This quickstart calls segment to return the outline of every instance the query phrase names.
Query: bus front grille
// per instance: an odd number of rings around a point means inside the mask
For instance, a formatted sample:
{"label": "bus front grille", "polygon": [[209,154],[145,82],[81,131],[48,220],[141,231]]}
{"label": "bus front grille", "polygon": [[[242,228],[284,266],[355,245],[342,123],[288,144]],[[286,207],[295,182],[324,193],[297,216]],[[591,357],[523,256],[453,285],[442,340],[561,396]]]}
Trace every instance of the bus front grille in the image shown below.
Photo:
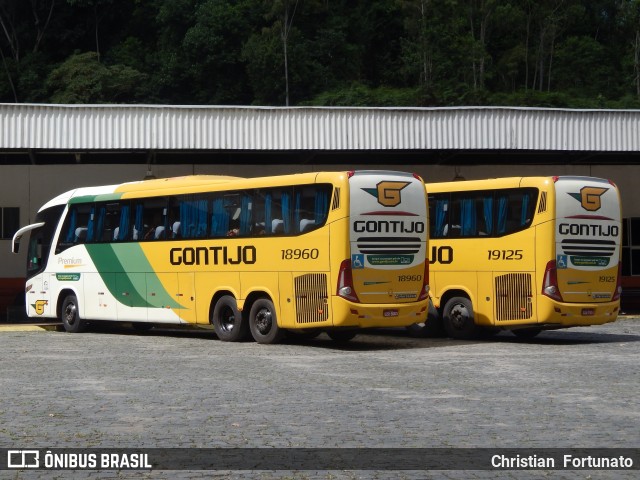
{"label": "bus front grille", "polygon": [[616,251],[616,242],[612,240],[578,239],[566,239],[561,242],[562,250],[564,254],[572,256],[601,257],[612,257]]}
{"label": "bus front grille", "polygon": [[422,246],[420,238],[408,237],[361,237],[357,239],[357,246],[360,253],[367,254],[387,254],[398,255],[417,254]]}
{"label": "bus front grille", "polygon": [[532,302],[531,275],[524,273],[513,273],[495,277],[496,309],[496,321],[521,320],[532,318]]}
{"label": "bus front grille", "polygon": [[322,322],[327,321],[329,314],[327,300],[328,299],[327,278],[327,274],[306,274],[294,278],[295,295],[296,303],[296,323],[303,324]]}

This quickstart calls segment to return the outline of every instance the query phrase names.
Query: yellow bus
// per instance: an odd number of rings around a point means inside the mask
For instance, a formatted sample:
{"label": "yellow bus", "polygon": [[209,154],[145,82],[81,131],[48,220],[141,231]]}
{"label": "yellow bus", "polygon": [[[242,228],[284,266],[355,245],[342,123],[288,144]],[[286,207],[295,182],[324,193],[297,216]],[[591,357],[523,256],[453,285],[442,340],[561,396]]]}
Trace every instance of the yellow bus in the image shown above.
{"label": "yellow bus", "polygon": [[187,324],[212,327],[220,340],[239,341],[251,335],[258,343],[277,343],[288,330],[312,335],[325,330],[333,340],[348,341],[363,327],[407,326],[423,315],[428,306],[427,217],[426,196],[423,179],[410,173],[381,171],[311,173],[246,179],[232,177],[196,176],[141,181],[110,186],[79,188],[56,197],[40,209],[34,223],[17,231],[11,247],[17,254],[21,237],[30,232],[27,255],[26,310],[31,318],[59,318],[68,332],[80,332],[90,320],[129,322],[141,330],[157,324]]}
{"label": "yellow bus", "polygon": [[530,338],[545,330],[607,323],[616,320],[620,303],[621,207],[618,189],[613,183],[599,178],[562,176],[504,178],[427,184],[430,228],[430,285],[434,310],[424,322],[410,328],[415,333],[433,333],[444,327],[448,336],[465,339],[504,329],[511,330],[516,336]]}

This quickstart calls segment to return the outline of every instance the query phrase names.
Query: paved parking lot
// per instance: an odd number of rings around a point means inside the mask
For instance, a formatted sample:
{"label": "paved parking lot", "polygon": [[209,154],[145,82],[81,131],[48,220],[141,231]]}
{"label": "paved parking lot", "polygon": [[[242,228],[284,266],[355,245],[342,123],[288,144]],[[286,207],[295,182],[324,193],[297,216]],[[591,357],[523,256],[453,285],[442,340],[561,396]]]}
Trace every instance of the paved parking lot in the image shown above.
{"label": "paved parking lot", "polygon": [[[540,448],[640,448],[640,318],[626,317],[605,326],[546,332],[526,343],[505,332],[489,340],[473,342],[409,338],[404,331],[377,331],[360,335],[346,346],[338,346],[322,334],[318,339],[274,345],[220,342],[208,332],[158,330],[142,333],[123,328],[101,328],[82,334],[47,331],[0,331],[0,392],[0,439],[4,448],[36,448],[277,447],[281,448],[374,447],[444,448],[451,447]],[[234,476],[252,478],[493,478],[497,472],[480,471],[466,472],[303,472],[235,472]],[[58,472],[60,478],[139,478],[196,478],[227,477],[229,472],[66,472]],[[562,472],[546,473],[554,478],[633,478],[632,472]],[[11,472],[10,478],[51,478],[53,472]],[[526,471],[502,471],[501,477],[522,478]],[[529,478],[540,478],[540,472],[531,472]]]}

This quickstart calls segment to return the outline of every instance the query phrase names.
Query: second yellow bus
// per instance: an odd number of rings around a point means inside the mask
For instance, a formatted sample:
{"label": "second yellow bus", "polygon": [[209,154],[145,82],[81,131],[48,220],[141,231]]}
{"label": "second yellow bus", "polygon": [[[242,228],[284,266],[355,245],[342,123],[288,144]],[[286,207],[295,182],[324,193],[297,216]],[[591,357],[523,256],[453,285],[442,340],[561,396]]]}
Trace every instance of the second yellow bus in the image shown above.
{"label": "second yellow bus", "polygon": [[430,282],[433,308],[426,322],[410,327],[414,333],[431,333],[443,327],[452,338],[472,338],[482,333],[508,329],[520,337],[533,337],[543,330],[614,322],[619,312],[620,296],[621,208],[617,186],[603,178],[563,176],[558,177],[521,177],[427,184],[430,215]]}

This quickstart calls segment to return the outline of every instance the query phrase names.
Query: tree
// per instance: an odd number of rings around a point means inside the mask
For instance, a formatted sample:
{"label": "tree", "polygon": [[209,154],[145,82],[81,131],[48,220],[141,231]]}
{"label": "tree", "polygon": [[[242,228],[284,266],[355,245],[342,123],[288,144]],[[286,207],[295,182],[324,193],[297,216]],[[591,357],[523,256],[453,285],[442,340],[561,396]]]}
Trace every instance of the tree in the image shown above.
{"label": "tree", "polygon": [[621,26],[623,30],[626,42],[624,42],[627,46],[627,52],[630,52],[630,56],[631,60],[626,62],[632,64],[633,76],[633,82],[636,98],[640,101],[640,0],[623,0],[620,5]]}
{"label": "tree", "polygon": [[243,0],[235,2],[229,2],[225,0],[208,0],[201,3],[196,9],[192,24],[186,31],[182,44],[182,54],[187,61],[186,73],[191,81],[195,100],[202,103],[247,103],[251,101],[250,88],[246,79],[245,66],[242,56],[243,47],[254,24],[262,18],[262,12],[255,0]]}
{"label": "tree", "polygon": [[73,104],[82,103],[103,103],[135,101],[139,96],[139,86],[144,84],[145,76],[131,67],[119,65],[107,66],[101,63],[96,52],[86,52],[72,55],[57,68],[52,71],[47,80],[52,102]]}
{"label": "tree", "polygon": [[94,27],[95,50],[99,61],[101,56],[100,41],[100,24],[105,16],[105,6],[107,11],[113,6],[114,0],[66,0],[72,6],[76,6],[90,10]]}
{"label": "tree", "polygon": [[[3,65],[15,102],[18,102],[19,96],[14,77],[20,77],[20,66],[22,58],[22,45],[27,42],[31,36],[31,53],[37,54],[53,15],[55,0],[31,0],[28,5],[23,2],[0,2],[0,29],[4,41],[0,46],[0,55]],[[6,49],[9,54],[4,54]],[[25,20],[30,17],[30,21]]]}

